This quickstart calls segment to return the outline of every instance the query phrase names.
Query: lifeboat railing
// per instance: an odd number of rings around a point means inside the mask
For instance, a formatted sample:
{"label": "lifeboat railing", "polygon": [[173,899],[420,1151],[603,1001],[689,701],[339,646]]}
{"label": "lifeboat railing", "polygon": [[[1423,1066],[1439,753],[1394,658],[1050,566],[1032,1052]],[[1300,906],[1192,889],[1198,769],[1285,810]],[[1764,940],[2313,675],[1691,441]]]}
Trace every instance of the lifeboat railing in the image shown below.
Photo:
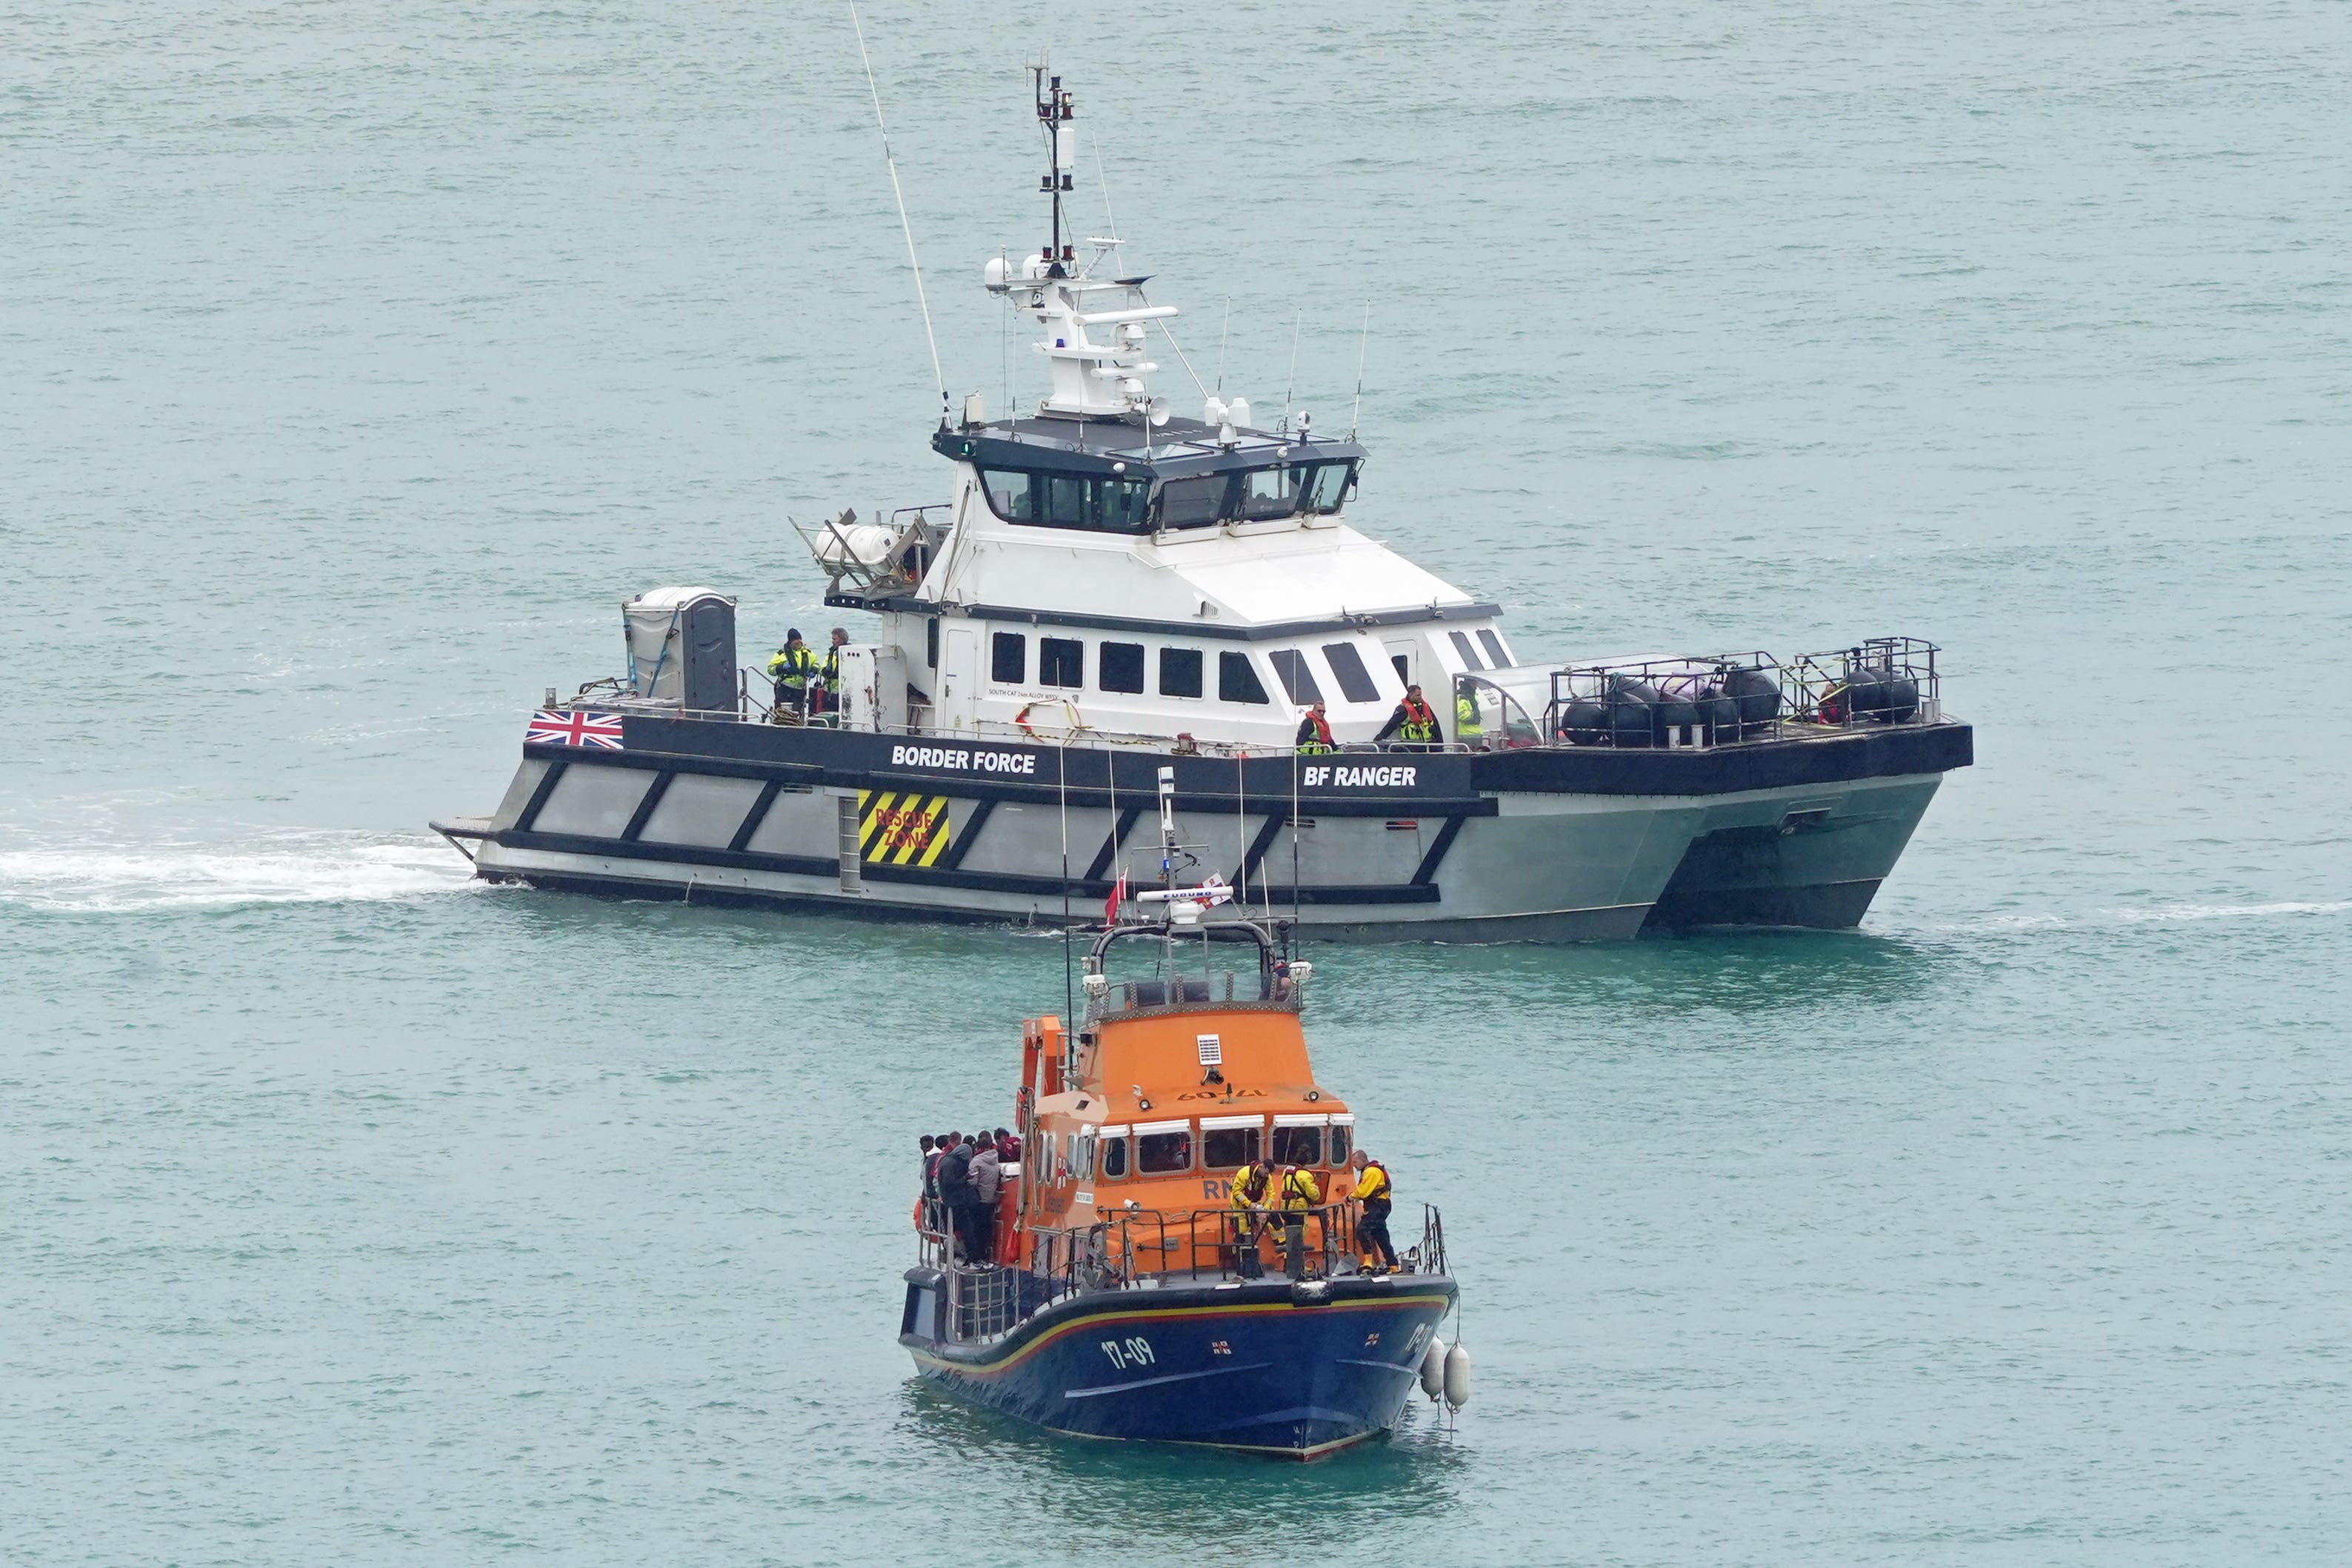
{"label": "lifeboat railing", "polygon": [[[1107,1291],[1262,1280],[1328,1281],[1360,1274],[1360,1205],[1345,1201],[1304,1209],[1265,1211],[1245,1218],[1226,1207],[1178,1210],[1137,1209],[1117,1213],[1091,1225],[1034,1233],[1030,1260],[1021,1264],[976,1264],[959,1259],[952,1238],[927,1227],[919,1229],[921,1263],[942,1277],[943,1333],[954,1343],[979,1343],[1000,1338],[1036,1313],[1068,1297]],[[1425,1205],[1420,1241],[1401,1251],[1399,1274],[1437,1274],[1448,1271],[1442,1219],[1435,1207]],[[1296,1269],[1291,1254],[1296,1231]]]}

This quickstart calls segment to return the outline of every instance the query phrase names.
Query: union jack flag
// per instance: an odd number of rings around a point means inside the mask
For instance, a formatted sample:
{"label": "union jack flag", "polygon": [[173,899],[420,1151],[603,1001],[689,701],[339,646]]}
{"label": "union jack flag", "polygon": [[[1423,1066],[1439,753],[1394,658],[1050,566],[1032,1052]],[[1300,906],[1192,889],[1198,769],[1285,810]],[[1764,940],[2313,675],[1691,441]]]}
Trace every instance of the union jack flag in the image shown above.
{"label": "union jack flag", "polygon": [[526,736],[526,742],[613,749],[624,749],[622,716],[573,710],[539,710],[533,713]]}

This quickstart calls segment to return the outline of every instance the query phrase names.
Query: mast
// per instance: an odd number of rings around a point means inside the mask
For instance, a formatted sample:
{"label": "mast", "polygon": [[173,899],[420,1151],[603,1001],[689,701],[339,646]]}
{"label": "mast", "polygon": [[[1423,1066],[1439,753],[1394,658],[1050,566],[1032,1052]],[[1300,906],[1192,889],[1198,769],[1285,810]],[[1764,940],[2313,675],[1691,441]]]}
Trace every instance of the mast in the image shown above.
{"label": "mast", "polygon": [[1063,89],[1060,77],[1046,78],[1045,66],[1032,67],[1038,118],[1046,138],[1049,167],[1040,187],[1050,194],[1052,227],[1049,244],[1042,254],[1048,265],[1045,276],[1056,278],[1068,277],[1075,260],[1075,245],[1063,240],[1063,195],[1074,189],[1072,170],[1076,164],[1075,132],[1071,128],[1074,108],[1071,95]]}

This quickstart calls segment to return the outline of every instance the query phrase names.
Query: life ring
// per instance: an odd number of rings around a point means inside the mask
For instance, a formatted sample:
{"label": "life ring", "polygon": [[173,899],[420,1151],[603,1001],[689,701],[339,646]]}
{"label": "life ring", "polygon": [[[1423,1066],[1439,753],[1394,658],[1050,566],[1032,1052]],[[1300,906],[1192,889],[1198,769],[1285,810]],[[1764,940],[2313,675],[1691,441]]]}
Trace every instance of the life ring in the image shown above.
{"label": "life ring", "polygon": [[[1076,704],[1066,698],[1055,697],[1037,700],[1025,705],[1016,716],[1014,723],[1024,735],[1033,738],[1060,739],[1085,728]],[[1034,711],[1049,706],[1060,706],[1066,716],[1067,723],[1058,734],[1041,737],[1030,721]]]}

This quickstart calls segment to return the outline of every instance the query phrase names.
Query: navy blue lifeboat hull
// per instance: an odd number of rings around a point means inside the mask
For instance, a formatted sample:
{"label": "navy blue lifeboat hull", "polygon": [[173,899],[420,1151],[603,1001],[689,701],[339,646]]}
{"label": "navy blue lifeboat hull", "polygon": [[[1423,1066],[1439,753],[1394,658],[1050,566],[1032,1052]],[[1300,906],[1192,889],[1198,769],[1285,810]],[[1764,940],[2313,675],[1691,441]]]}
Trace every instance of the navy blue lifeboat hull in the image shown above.
{"label": "navy blue lifeboat hull", "polygon": [[1072,1295],[1030,1312],[1003,1334],[967,1343],[948,1321],[937,1270],[911,1269],[901,1339],[924,1376],[976,1403],[1056,1432],[1098,1438],[1209,1445],[1299,1458],[1320,1457],[1391,1428],[1399,1421],[1430,1338],[1456,1297],[1456,1282],[1444,1274],[1351,1277],[1294,1283],[1286,1279],[1095,1291]]}

